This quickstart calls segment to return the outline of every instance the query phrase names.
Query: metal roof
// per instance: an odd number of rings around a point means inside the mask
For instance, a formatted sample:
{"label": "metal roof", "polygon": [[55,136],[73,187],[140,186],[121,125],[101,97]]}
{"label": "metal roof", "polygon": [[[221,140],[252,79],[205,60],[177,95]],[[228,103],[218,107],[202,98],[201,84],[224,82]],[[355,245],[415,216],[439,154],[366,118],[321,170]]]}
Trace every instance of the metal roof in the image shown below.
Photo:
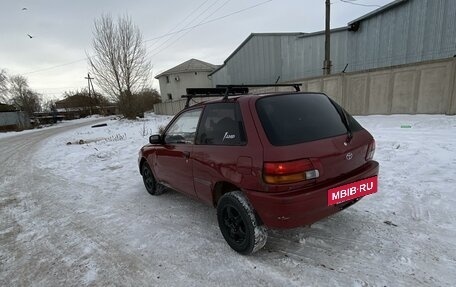
{"label": "metal roof", "polygon": [[155,80],[162,76],[181,73],[192,72],[211,72],[219,66],[215,65],[199,60],[195,59],[191,59],[174,67],[159,74],[159,75],[155,76]]}
{"label": "metal roof", "polygon": [[385,5],[381,7],[354,20],[348,23],[349,26],[355,23],[366,19],[376,15],[377,14],[384,12],[398,5],[404,4],[406,2],[410,0],[396,0],[392,2]]}
{"label": "metal roof", "polygon": [[289,32],[287,33],[252,33],[240,44],[238,48],[233,51],[227,58],[224,62],[224,64],[219,66],[208,75],[210,76],[225,66],[226,63],[246,44],[249,40],[255,36],[301,36],[305,34],[306,33],[300,32]]}
{"label": "metal roof", "polygon": [[[310,33],[306,33],[298,37],[299,38],[311,37],[313,36],[325,34],[325,30],[321,30],[323,31],[319,31]],[[333,33],[347,30],[350,28],[348,27],[338,27],[340,28],[336,28],[330,29],[330,33]]]}

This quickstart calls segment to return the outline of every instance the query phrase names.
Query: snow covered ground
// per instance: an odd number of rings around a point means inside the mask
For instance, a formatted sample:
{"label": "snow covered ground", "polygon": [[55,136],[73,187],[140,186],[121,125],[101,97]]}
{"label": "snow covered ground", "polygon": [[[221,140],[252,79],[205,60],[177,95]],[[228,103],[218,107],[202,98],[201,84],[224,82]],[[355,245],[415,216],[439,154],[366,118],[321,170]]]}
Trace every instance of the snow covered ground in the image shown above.
{"label": "snow covered ground", "polygon": [[[232,251],[225,242],[218,229],[215,210],[176,192],[169,192],[157,197],[149,196],[143,186],[137,165],[138,149],[148,142],[148,137],[169,121],[169,117],[150,115],[141,121],[109,120],[106,127],[97,128],[83,127],[53,136],[34,151],[30,166],[33,176],[30,183],[22,182],[24,189],[17,188],[17,201],[26,203],[7,205],[5,197],[0,197],[0,206],[8,207],[8,216],[20,227],[14,240],[8,240],[8,230],[0,231],[0,244],[0,285],[49,285],[207,286],[456,286],[456,117],[421,115],[369,116],[356,118],[376,137],[377,145],[375,159],[380,162],[379,192],[364,199],[346,210],[306,228],[283,231],[272,231],[264,249],[251,256],[241,256]],[[12,186],[13,177],[0,183],[0,188]],[[23,190],[33,184],[38,186],[31,191]]]}
{"label": "snow covered ground", "polygon": [[69,126],[73,125],[77,123],[84,123],[92,121],[95,119],[98,119],[103,118],[98,115],[89,116],[89,117],[73,120],[67,120],[61,121],[54,125],[47,126],[40,128],[33,129],[20,131],[18,132],[14,131],[4,132],[0,132],[0,139],[7,138],[14,136],[20,135],[31,134],[38,132],[39,132],[44,129],[49,130],[49,129],[53,129],[61,127]]}

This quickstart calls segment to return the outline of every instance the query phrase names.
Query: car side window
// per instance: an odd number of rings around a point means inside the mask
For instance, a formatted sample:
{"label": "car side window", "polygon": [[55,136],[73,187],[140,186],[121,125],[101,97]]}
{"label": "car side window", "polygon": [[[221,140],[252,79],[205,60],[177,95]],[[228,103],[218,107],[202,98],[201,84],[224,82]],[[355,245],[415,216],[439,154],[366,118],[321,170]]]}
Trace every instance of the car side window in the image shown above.
{"label": "car side window", "polygon": [[246,139],[242,117],[238,103],[217,103],[215,104],[209,104],[205,107],[196,139],[196,144],[205,145],[226,145],[231,146],[246,145]]}
{"label": "car side window", "polygon": [[166,144],[194,144],[195,136],[202,109],[196,109],[185,112],[178,117],[172,124],[168,129],[165,134],[164,140]]}

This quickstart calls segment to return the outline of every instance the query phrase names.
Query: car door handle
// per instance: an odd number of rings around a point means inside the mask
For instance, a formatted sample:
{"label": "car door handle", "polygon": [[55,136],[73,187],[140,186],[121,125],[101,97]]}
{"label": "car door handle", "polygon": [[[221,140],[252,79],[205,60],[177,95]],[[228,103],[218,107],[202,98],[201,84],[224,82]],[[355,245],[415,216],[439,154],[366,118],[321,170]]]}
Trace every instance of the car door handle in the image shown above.
{"label": "car door handle", "polygon": [[190,152],[186,151],[185,151],[183,152],[182,152],[184,157],[188,159],[190,156]]}

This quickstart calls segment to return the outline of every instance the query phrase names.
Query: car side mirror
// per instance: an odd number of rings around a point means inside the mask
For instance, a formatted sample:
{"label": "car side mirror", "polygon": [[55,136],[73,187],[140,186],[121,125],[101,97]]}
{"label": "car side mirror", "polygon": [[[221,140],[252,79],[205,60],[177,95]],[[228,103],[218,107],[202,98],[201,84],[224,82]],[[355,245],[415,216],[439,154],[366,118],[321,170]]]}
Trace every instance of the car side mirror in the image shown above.
{"label": "car side mirror", "polygon": [[162,139],[161,135],[157,134],[155,135],[151,135],[149,138],[149,143],[152,144],[160,144],[162,143]]}

